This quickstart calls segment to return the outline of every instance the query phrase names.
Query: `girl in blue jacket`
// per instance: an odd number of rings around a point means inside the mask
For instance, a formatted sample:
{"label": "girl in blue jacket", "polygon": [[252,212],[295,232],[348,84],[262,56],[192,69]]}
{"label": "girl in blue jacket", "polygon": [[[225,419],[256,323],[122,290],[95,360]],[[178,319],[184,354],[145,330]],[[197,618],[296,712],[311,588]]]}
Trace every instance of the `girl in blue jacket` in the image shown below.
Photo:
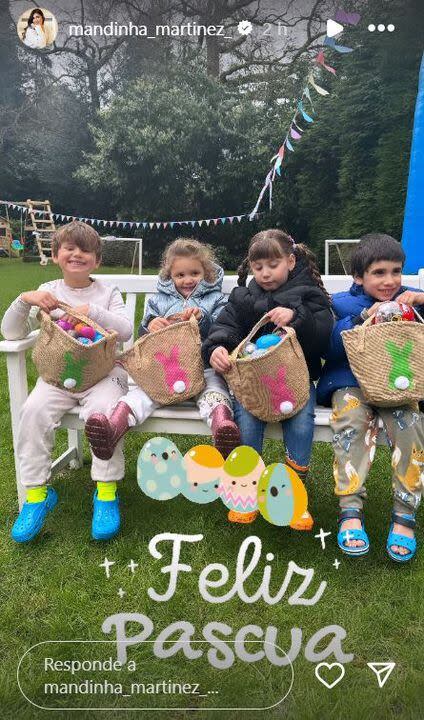
{"label": "girl in blue jacket", "polygon": [[[171,243],[165,251],[157,285],[157,293],[148,300],[139,330],[139,336],[147,332],[152,333],[168,326],[177,320],[187,320],[193,315],[198,322],[201,339],[205,339],[211,325],[218,316],[227,300],[222,293],[223,269],[217,265],[211,248],[195,240],[180,238]],[[106,460],[110,458],[117,443],[130,427],[145,421],[158,406],[141,388],[134,387],[127,395],[123,396],[109,417],[99,413],[91,415],[86,424],[86,433],[95,457]],[[201,416],[211,428],[215,444],[225,458],[240,442],[239,430],[233,419],[232,405],[226,382],[209,366],[205,370],[205,390],[195,399]]]}

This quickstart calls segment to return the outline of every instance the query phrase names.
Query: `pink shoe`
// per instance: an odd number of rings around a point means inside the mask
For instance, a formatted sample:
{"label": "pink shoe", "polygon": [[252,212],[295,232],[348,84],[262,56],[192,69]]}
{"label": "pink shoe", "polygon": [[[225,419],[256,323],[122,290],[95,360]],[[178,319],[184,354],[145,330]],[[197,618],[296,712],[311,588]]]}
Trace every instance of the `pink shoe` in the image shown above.
{"label": "pink shoe", "polygon": [[124,401],[120,401],[114,409],[110,418],[101,413],[93,413],[87,420],[85,428],[85,432],[93,453],[98,458],[104,460],[109,460],[112,456],[116,446],[121,437],[128,431],[129,427],[135,425],[135,419],[130,408]]}
{"label": "pink shoe", "polygon": [[216,406],[212,412],[212,419],[211,428],[215,446],[221,453],[224,459],[240,444],[240,431],[233,419],[233,415],[228,406],[222,403]]}

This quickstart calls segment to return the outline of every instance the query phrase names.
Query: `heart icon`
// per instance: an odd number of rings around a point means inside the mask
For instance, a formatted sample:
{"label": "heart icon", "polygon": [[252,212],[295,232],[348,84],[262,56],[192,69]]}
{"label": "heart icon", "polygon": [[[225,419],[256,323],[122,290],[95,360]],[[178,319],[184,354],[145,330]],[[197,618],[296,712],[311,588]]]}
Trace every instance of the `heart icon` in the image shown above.
{"label": "heart icon", "polygon": [[[337,685],[343,678],[345,674],[345,670],[344,666],[340,663],[335,662],[330,664],[323,662],[316,665],[315,670],[315,674],[318,680],[329,689],[331,689]],[[339,672],[335,678],[332,682],[328,682],[322,675],[323,668],[324,669],[330,672],[333,668],[337,668]]]}

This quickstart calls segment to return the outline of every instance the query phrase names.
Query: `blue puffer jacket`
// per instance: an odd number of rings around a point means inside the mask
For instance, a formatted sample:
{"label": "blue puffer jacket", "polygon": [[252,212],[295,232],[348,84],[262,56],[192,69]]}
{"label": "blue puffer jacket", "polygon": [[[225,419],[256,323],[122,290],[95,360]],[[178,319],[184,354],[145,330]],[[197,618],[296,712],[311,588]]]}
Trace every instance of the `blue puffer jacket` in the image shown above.
{"label": "blue puffer jacket", "polygon": [[[317,388],[317,403],[326,406],[331,406],[332,395],[336,390],[346,387],[358,387],[358,383],[350,368],[342,340],[341,332],[355,327],[358,322],[361,311],[365,308],[369,308],[377,301],[372,297],[364,292],[362,285],[353,283],[349,291],[337,293],[332,296],[333,306],[337,321],[333,329],[329,350],[326,355],[327,359],[323,368]],[[419,289],[402,286],[392,299],[394,299],[407,289],[419,292]]]}
{"label": "blue puffer jacket", "polygon": [[203,279],[198,284],[190,296],[186,299],[178,292],[172,279],[163,280],[159,278],[157,285],[157,293],[150,298],[145,305],[144,316],[138,330],[139,336],[146,333],[148,322],[157,317],[168,317],[181,312],[186,308],[195,307],[200,308],[202,314],[199,324],[199,328],[202,340],[206,338],[211,325],[216,319],[227,301],[226,297],[222,292],[222,283],[224,275],[223,269],[215,264],[216,278],[214,282],[209,282]]}

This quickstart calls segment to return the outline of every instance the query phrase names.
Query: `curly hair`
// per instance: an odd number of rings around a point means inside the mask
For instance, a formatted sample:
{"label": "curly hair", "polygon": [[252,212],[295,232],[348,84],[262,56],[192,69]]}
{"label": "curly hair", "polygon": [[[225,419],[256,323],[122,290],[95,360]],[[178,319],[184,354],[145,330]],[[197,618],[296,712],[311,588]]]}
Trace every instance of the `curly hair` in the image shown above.
{"label": "curly hair", "polygon": [[217,262],[212,247],[206,244],[201,243],[195,239],[185,238],[178,238],[167,246],[163,254],[161,264],[159,275],[162,280],[168,280],[171,276],[172,265],[175,259],[180,257],[193,258],[199,261],[203,267],[205,280],[213,283],[216,279],[216,268]]}
{"label": "curly hair", "polygon": [[317,265],[315,256],[306,245],[295,243],[292,237],[288,234],[278,229],[269,229],[258,233],[252,237],[250,241],[247,255],[238,268],[238,285],[245,286],[251,263],[257,260],[266,259],[277,259],[286,257],[292,254],[298,259],[303,258],[308,266],[311,276],[315,283],[323,292],[331,304],[331,299],[323,284],[321,276]]}

